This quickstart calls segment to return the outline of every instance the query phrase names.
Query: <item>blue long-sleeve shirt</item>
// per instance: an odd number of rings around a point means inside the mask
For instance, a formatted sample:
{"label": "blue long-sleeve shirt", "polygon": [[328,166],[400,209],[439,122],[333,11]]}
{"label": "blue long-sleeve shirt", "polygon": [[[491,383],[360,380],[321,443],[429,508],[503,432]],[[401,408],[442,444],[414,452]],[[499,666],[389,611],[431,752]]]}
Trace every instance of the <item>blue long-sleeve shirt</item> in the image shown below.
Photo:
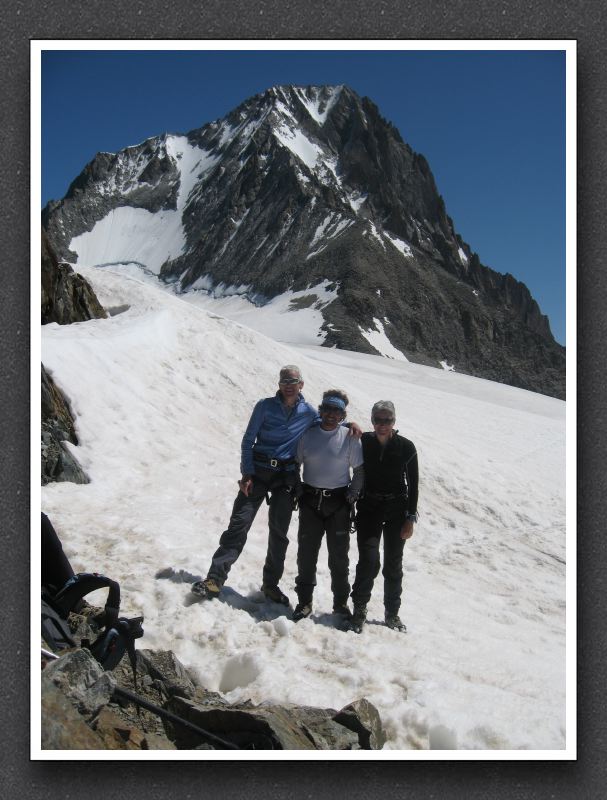
{"label": "blue long-sleeve shirt", "polygon": [[317,410],[306,401],[300,393],[296,405],[288,409],[283,403],[278,392],[276,396],[263,399],[256,403],[242,441],[241,450],[241,471],[243,475],[249,475],[255,472],[253,456],[254,451],[268,457],[283,460],[294,459],[299,439],[308,428],[320,421]]}

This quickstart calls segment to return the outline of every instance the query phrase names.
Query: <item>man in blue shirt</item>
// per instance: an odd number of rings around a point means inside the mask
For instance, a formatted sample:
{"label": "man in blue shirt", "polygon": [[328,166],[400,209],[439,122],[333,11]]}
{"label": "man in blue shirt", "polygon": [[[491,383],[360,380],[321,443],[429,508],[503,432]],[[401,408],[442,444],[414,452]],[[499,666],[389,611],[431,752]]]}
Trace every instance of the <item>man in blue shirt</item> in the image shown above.
{"label": "man in blue shirt", "polygon": [[[249,530],[265,497],[269,496],[269,534],[267,555],[263,570],[262,590],[267,598],[287,606],[290,601],[278,586],[284,570],[284,563],[288,542],[288,532],[294,505],[294,498],[299,482],[299,473],[295,455],[299,439],[309,427],[319,422],[318,411],[302,397],[303,380],[300,369],[294,365],[287,365],[280,370],[278,391],[275,396],[259,400],[254,409],[242,441],[240,490],[234,504],[228,527],[221,536],[218,548],[213,556],[207,579],[192,584],[192,592],[210,600],[218,596],[230,570],[244,548]],[[360,437],[360,428],[353,422],[350,427]]]}

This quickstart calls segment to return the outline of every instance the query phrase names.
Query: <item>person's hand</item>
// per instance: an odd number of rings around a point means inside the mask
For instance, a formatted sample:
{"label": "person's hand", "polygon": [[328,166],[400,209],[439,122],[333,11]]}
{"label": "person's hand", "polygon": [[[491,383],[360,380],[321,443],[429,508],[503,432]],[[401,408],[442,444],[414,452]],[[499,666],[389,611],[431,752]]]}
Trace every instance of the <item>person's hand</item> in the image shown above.
{"label": "person's hand", "polygon": [[359,425],[354,422],[349,422],[349,436],[353,436],[357,439],[361,438],[363,432]]}
{"label": "person's hand", "polygon": [[252,488],[252,484],[253,482],[251,476],[247,475],[243,475],[241,479],[237,482],[240,490],[245,496],[248,496]]}
{"label": "person's hand", "polygon": [[403,525],[401,529],[400,534],[401,539],[407,540],[411,538],[413,534],[413,530],[414,524],[413,520],[407,520]]}

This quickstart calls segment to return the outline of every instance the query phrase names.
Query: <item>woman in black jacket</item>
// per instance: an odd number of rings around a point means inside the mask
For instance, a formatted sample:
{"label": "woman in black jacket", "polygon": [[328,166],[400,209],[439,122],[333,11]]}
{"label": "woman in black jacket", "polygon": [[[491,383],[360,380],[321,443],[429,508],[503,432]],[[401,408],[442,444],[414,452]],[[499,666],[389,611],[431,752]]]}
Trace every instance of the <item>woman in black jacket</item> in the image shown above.
{"label": "woman in black jacket", "polygon": [[357,505],[357,536],[359,556],[353,588],[351,593],[354,609],[352,628],[360,633],[366,619],[367,607],[380,566],[380,541],[383,533],[384,543],[383,567],[385,622],[388,627],[404,632],[406,628],[399,616],[401,602],[403,570],[402,565],[404,544],[413,534],[413,527],[417,519],[418,481],[418,465],[416,449],[411,441],[401,436],[394,429],[396,418],[392,401],[378,401],[373,407],[371,417],[375,432],[362,434],[365,481],[363,496]]}

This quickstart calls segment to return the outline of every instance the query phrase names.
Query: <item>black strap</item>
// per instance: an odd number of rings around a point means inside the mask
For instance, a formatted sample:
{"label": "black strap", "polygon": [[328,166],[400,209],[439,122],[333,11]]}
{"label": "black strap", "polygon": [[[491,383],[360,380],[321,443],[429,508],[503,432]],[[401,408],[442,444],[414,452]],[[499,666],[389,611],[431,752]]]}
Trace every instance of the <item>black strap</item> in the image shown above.
{"label": "black strap", "polygon": [[406,498],[407,496],[406,492],[396,493],[378,493],[367,491],[364,492],[364,497],[375,500],[386,501],[401,498]]}
{"label": "black strap", "polygon": [[324,497],[339,496],[343,495],[347,492],[348,486],[333,488],[335,489],[317,488],[305,483],[302,483],[304,493],[316,494],[320,494]]}
{"label": "black strap", "polygon": [[105,623],[109,624],[117,619],[120,606],[120,587],[117,582],[98,573],[79,573],[72,576],[54,597],[53,602],[55,606],[65,618],[75,609],[77,602],[91,592],[103,588],[108,588],[108,596],[105,608]]}
{"label": "black strap", "polygon": [[77,646],[73,638],[67,621],[53,605],[51,599],[43,593],[41,601],[41,631],[42,637],[53,652]]}
{"label": "black strap", "polygon": [[304,494],[313,495],[315,499],[316,506],[316,510],[320,511],[323,501],[324,500],[330,498],[343,498],[345,503],[345,497],[348,487],[340,487],[332,489],[312,487],[308,484],[303,483],[303,490]]}
{"label": "black strap", "polygon": [[253,460],[259,463],[263,463],[270,464],[270,468],[277,468],[281,469],[285,467],[294,465],[298,463],[296,459],[294,458],[284,460],[271,457],[264,454],[254,451],[253,456]]}

